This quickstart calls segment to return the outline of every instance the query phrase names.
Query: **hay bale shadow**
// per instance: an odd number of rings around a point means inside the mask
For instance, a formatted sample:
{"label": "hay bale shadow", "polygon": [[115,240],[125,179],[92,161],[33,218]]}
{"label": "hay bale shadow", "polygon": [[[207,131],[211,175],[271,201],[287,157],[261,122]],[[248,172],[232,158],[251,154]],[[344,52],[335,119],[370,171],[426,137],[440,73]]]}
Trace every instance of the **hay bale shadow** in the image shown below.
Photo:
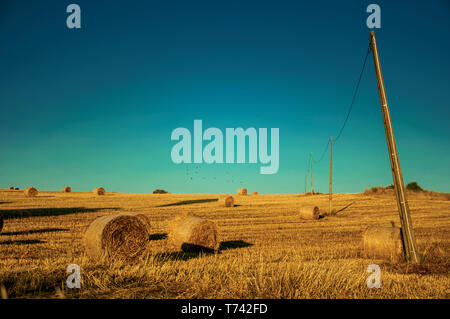
{"label": "hay bale shadow", "polygon": [[152,241],[167,239],[168,235],[167,233],[160,233],[156,234],[152,234],[149,236],[149,240]]}
{"label": "hay bale shadow", "polygon": [[253,244],[240,240],[235,240],[233,241],[225,241],[221,242],[219,247],[219,251],[231,249],[243,248],[248,247],[253,245]]}
{"label": "hay bale shadow", "polygon": [[0,234],[0,236],[8,236],[23,235],[36,234],[52,232],[67,231],[69,231],[69,229],[55,228],[43,228],[45,229],[28,230],[24,231],[8,232],[4,232]]}
{"label": "hay bale shadow", "polygon": [[214,249],[207,248],[199,245],[184,243],[183,245],[182,243],[181,250],[184,252],[190,254],[212,254],[215,252]]}
{"label": "hay bale shadow", "polygon": [[114,208],[97,208],[75,207],[64,208],[34,208],[7,210],[0,210],[0,213],[4,219],[25,218],[29,217],[42,216],[57,216],[70,214],[81,213],[89,213],[102,211],[107,210],[116,210],[121,209],[116,207]]}
{"label": "hay bale shadow", "polygon": [[164,252],[155,254],[156,258],[164,260],[183,260],[183,261],[195,258],[206,255],[219,254],[224,250],[242,248],[248,247],[254,245],[241,240],[236,240],[234,241],[224,241],[220,243],[218,251],[215,251],[201,246],[189,244],[182,244],[182,252]]}
{"label": "hay bale shadow", "polygon": [[340,209],[335,211],[335,215],[338,214],[338,213],[343,211],[355,203],[353,202]]}
{"label": "hay bale shadow", "polygon": [[337,216],[337,214],[345,210],[355,203],[356,202],[353,202],[340,209],[337,210],[333,208],[331,212],[327,211],[326,211],[319,216],[319,219],[326,217],[333,216]]}
{"label": "hay bale shadow", "polygon": [[196,252],[195,250],[184,252],[186,251],[176,252],[165,252],[154,254],[155,258],[160,259],[166,261],[180,260],[185,261],[190,259],[197,258],[202,255],[210,255],[214,253],[214,251],[206,249],[207,250],[198,249]]}
{"label": "hay bale shadow", "polygon": [[214,202],[219,200],[218,198],[214,198],[212,199],[207,199],[189,200],[181,201],[173,203],[160,205],[155,207],[166,207],[175,206],[188,205],[192,204],[201,203]]}

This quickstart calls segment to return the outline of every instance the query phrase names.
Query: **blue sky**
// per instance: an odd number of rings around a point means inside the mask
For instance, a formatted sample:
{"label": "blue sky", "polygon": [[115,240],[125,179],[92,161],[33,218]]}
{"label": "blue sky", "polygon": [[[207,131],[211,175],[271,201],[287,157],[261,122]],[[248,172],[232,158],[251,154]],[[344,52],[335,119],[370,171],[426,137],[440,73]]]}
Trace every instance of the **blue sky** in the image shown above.
{"label": "blue sky", "polygon": [[[16,186],[20,187],[33,186],[45,190],[60,189],[68,184],[74,190],[87,191],[102,185],[108,191],[147,193],[159,187],[175,193],[233,193],[241,186],[263,193],[302,193],[309,154],[320,156],[330,135],[337,134],[345,118],[368,44],[369,30],[366,25],[366,6],[374,1],[323,1],[312,3],[297,1],[60,1],[19,1],[3,0],[0,6],[0,187]],[[381,29],[376,30],[377,43],[405,182],[416,181],[426,189],[450,192],[449,116],[450,112],[450,42],[446,40],[450,31],[450,3],[444,0],[436,0],[425,3],[418,1],[377,1],[381,8]],[[359,192],[371,186],[392,184],[392,179],[372,57],[369,56],[357,98],[345,130],[334,148],[334,191],[339,192]],[[175,142],[170,140],[172,129],[184,126],[193,132],[194,119],[203,119],[203,127],[232,128],[280,128],[280,168],[276,175],[259,175],[260,164],[173,164],[169,153]],[[314,168],[315,190],[328,191],[329,153]],[[66,28],[66,6],[71,3],[80,4],[82,29]]]}

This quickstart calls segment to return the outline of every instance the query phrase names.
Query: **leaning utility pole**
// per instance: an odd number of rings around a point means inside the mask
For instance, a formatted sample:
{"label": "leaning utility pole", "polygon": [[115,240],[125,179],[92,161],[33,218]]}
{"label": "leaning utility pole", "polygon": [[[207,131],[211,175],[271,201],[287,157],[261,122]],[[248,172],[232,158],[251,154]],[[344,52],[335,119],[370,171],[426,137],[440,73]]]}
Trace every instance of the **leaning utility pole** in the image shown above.
{"label": "leaning utility pole", "polygon": [[331,214],[332,210],[332,162],[333,144],[333,138],[331,135],[330,140],[330,175],[329,192],[329,214]]}
{"label": "leaning utility pole", "polygon": [[311,164],[311,194],[312,196],[314,192],[313,187],[313,162],[312,153],[311,151],[311,156],[310,160]]}
{"label": "leaning utility pole", "polygon": [[416,263],[420,263],[421,259],[418,251],[413,228],[408,205],[406,197],[402,175],[392,125],[382,74],[376,43],[374,31],[370,31],[370,41],[374,62],[381,105],[389,155],[394,183],[394,185],[401,224],[402,237],[407,261],[411,261]]}

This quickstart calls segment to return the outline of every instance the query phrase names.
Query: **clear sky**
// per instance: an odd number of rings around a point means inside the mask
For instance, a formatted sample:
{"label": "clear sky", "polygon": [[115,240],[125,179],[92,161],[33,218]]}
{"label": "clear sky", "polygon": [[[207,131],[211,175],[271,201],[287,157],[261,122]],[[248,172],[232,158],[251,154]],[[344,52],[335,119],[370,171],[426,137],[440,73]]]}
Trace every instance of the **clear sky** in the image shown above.
{"label": "clear sky", "polygon": [[[245,0],[115,1],[71,0],[35,1],[1,0],[0,6],[0,188],[33,186],[43,190],[53,190],[68,185],[75,191],[89,191],[102,185],[108,191],[148,193],[159,187],[175,193],[233,193],[241,186],[262,193],[303,193],[305,174],[310,151],[317,157],[321,154],[330,135],[337,134],[345,118],[368,45],[369,33],[366,23],[368,3],[378,3],[381,8],[381,29],[376,30],[377,43],[405,182],[416,181],[426,189],[450,192],[450,132],[448,123],[450,116],[450,4],[447,0],[417,1],[249,1]],[[339,192],[360,192],[371,186],[392,184],[392,179],[372,57],[369,57],[357,98],[347,125],[340,139],[334,146],[334,191]],[[280,128],[280,166],[277,175],[260,175],[260,164],[173,164],[170,154],[174,141],[169,140],[172,130],[184,126],[193,132],[194,119],[202,119],[204,127],[231,128]],[[329,152],[314,168],[315,191],[328,192]],[[66,6],[75,2],[81,6],[81,29],[67,29],[66,24]]]}

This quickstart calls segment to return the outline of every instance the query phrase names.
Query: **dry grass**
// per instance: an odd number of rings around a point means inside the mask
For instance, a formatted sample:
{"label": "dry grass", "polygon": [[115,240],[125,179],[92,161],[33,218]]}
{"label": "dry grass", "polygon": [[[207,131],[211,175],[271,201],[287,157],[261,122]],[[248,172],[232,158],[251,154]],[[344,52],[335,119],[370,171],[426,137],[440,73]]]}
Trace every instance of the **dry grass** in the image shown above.
{"label": "dry grass", "polygon": [[[390,226],[392,221],[399,225],[395,199],[390,195],[334,194],[333,208],[339,213],[316,220],[303,220],[299,218],[299,206],[306,204],[316,204],[324,214],[328,209],[328,195],[303,196],[293,195],[273,195],[241,196],[237,207],[230,209],[217,204],[218,195],[136,194],[109,193],[99,197],[89,192],[73,192],[68,194],[40,191],[37,197],[27,198],[20,192],[0,191],[0,213],[4,215],[5,225],[0,237],[0,288],[3,284],[9,298],[45,298],[63,295],[69,298],[450,298],[450,201],[441,199],[417,198],[408,196],[419,249],[424,254],[425,262],[421,265],[403,263],[393,264],[388,261],[361,258],[361,234],[370,225]],[[104,264],[89,261],[84,254],[83,235],[90,223],[100,216],[116,214],[122,211],[131,211],[144,214],[150,218],[153,232],[147,252],[137,264],[130,265],[119,262]],[[220,253],[183,253],[172,247],[167,234],[166,222],[177,215],[190,212],[214,222],[219,228],[221,235]],[[81,266],[82,289],[69,289],[65,286],[67,265],[75,263]],[[379,263],[382,273],[381,289],[368,289],[366,267],[372,263]]]}

